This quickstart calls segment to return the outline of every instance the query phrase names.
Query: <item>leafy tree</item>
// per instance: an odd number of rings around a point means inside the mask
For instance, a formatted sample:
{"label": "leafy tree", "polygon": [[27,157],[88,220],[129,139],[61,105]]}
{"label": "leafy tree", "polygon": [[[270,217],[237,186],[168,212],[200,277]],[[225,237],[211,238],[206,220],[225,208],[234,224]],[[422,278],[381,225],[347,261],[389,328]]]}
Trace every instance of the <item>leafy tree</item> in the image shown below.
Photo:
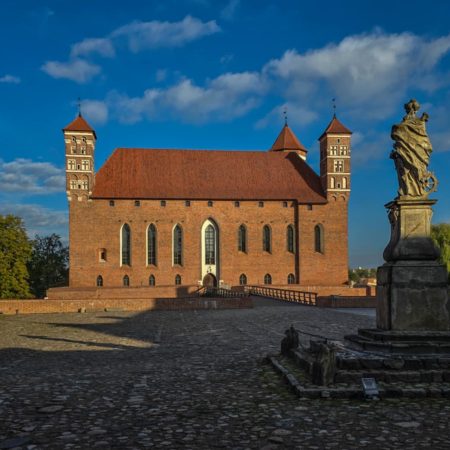
{"label": "leafy tree", "polygon": [[29,278],[31,290],[34,295],[39,298],[44,297],[48,288],[52,287],[66,285],[68,276],[68,258],[69,254],[68,249],[61,241],[59,235],[53,234],[49,236],[43,237],[36,235],[33,244],[32,256],[28,264]]}
{"label": "leafy tree", "polygon": [[350,281],[357,283],[363,278],[375,278],[376,276],[376,269],[374,268],[363,268],[359,267],[359,268],[349,270],[349,277]]}
{"label": "leafy tree", "polygon": [[26,298],[30,297],[29,286],[27,280],[28,274],[26,264],[30,257],[31,253],[31,245],[28,238],[21,218],[12,215],[0,216],[0,298]]}
{"label": "leafy tree", "polygon": [[449,282],[450,280],[450,224],[446,223],[440,223],[442,224],[432,225],[431,235],[436,244],[441,250],[441,262],[446,265],[447,269],[449,273]]}

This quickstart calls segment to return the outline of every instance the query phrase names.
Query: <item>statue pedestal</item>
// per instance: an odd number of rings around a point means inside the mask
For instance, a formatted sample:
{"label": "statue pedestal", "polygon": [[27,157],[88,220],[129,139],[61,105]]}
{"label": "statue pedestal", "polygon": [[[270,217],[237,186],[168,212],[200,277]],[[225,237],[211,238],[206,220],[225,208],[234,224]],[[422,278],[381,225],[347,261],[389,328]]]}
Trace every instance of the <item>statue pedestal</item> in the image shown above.
{"label": "statue pedestal", "polygon": [[378,268],[377,275],[377,327],[383,330],[406,331],[450,331],[450,304],[448,296],[447,273],[446,268],[437,262],[440,253],[430,237],[432,209],[435,200],[417,200],[399,199],[385,205],[389,212],[389,219],[391,223],[391,239],[384,252],[385,264]]}

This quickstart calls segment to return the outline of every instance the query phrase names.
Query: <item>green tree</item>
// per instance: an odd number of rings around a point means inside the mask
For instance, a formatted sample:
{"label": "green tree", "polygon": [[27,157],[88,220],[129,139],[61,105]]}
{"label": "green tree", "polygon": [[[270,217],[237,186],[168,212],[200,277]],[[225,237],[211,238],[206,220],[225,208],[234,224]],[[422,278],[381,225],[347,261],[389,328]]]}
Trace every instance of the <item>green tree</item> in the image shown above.
{"label": "green tree", "polygon": [[446,223],[442,223],[440,224],[432,225],[431,235],[436,244],[441,250],[441,262],[446,265],[447,269],[449,273],[449,282],[450,280],[450,224]]}
{"label": "green tree", "polygon": [[30,292],[27,280],[28,274],[26,264],[31,255],[31,245],[27,235],[21,218],[12,215],[0,216],[0,298],[26,298],[30,297]]}
{"label": "green tree", "polygon": [[28,264],[29,280],[32,293],[39,298],[45,297],[47,288],[66,285],[68,276],[68,258],[69,254],[68,249],[61,241],[60,236],[53,234],[52,235],[43,237],[36,235],[33,244],[32,256]]}

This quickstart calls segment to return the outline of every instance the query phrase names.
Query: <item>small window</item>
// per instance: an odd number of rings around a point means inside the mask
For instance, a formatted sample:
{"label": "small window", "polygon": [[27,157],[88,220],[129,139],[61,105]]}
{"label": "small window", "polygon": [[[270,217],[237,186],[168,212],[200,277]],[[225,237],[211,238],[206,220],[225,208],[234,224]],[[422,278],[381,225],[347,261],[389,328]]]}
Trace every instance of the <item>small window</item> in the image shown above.
{"label": "small window", "polygon": [[139,200],[135,200],[134,204],[136,208],[137,207],[140,207],[140,201]]}
{"label": "small window", "polygon": [[240,202],[239,201],[235,201],[234,204],[235,207],[240,207]]}
{"label": "small window", "polygon": [[175,278],[175,285],[181,285],[182,280],[180,275],[178,273]]}
{"label": "small window", "polygon": [[270,285],[271,283],[272,285],[272,278],[270,274],[266,274],[264,277],[264,284]]}
{"label": "small window", "polygon": [[286,208],[288,207],[288,202],[287,201],[283,201],[283,207]]}
{"label": "small window", "polygon": [[323,226],[319,224],[317,225],[316,225],[314,229],[315,245],[315,252],[322,253],[324,253],[324,245]]}
{"label": "small window", "polygon": [[155,284],[155,278],[153,274],[151,276],[150,274],[149,281],[149,285],[151,286],[155,286],[156,282]]}
{"label": "small window", "polygon": [[288,275],[287,280],[288,284],[295,284],[295,278],[294,273],[293,275],[292,273]]}
{"label": "small window", "polygon": [[82,137],[83,144],[84,143],[86,143],[86,137]]}
{"label": "small window", "polygon": [[185,206],[188,207],[192,206],[191,205],[191,204],[190,200],[186,200],[185,202]]}
{"label": "small window", "polygon": [[337,143],[339,144],[341,142],[340,138],[337,138]]}
{"label": "small window", "polygon": [[102,262],[106,262],[107,258],[107,254],[106,249],[100,249],[99,252],[99,261]]}
{"label": "small window", "polygon": [[82,160],[82,170],[86,171],[90,169],[90,167],[89,160]]}
{"label": "small window", "polygon": [[77,181],[75,180],[71,180],[70,183],[70,188],[73,189],[77,189]]}
{"label": "small window", "polygon": [[76,138],[74,137],[72,137],[72,141],[75,145],[76,143]]}
{"label": "small window", "polygon": [[266,224],[263,228],[263,251],[270,253],[271,253],[271,230],[269,226],[267,225]]}
{"label": "small window", "polygon": [[123,278],[123,286],[127,286],[126,287],[130,286],[130,280],[128,276],[129,275],[125,275]]}
{"label": "small window", "polygon": [[259,207],[264,207],[264,202],[263,201],[259,201],[258,204]]}
{"label": "small window", "polygon": [[247,283],[247,276],[245,274],[241,274],[239,278],[239,284],[242,285],[246,285]]}
{"label": "small window", "polygon": [[165,207],[166,205],[166,201],[165,200],[161,200],[160,205],[161,207]]}
{"label": "small window", "polygon": [[114,200],[110,200],[109,202],[109,206],[112,207],[116,206],[115,205],[115,201]]}
{"label": "small window", "polygon": [[213,201],[209,200],[211,201],[208,201],[208,207],[212,207],[213,205]]}
{"label": "small window", "polygon": [[307,207],[307,209],[311,211],[312,209],[313,211],[313,205],[312,204],[308,204]]}
{"label": "small window", "polygon": [[100,274],[97,278],[96,283],[97,287],[102,287],[103,285],[103,279],[101,275]]}

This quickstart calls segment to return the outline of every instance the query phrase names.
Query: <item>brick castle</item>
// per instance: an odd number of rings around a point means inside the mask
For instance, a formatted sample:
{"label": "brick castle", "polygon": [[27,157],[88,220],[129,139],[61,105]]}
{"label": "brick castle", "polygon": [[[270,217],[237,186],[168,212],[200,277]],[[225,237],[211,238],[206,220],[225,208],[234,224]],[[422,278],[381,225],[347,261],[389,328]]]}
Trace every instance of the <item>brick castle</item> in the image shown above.
{"label": "brick castle", "polygon": [[351,132],[334,116],[320,138],[320,175],[316,174],[306,162],[307,151],[286,123],[269,151],[217,151],[117,148],[98,172],[93,171],[97,134],[80,114],[64,130],[67,188],[70,224],[70,287],[136,287],[190,285],[254,285],[258,284],[344,286],[348,279],[348,246],[347,213],[350,188]]}

